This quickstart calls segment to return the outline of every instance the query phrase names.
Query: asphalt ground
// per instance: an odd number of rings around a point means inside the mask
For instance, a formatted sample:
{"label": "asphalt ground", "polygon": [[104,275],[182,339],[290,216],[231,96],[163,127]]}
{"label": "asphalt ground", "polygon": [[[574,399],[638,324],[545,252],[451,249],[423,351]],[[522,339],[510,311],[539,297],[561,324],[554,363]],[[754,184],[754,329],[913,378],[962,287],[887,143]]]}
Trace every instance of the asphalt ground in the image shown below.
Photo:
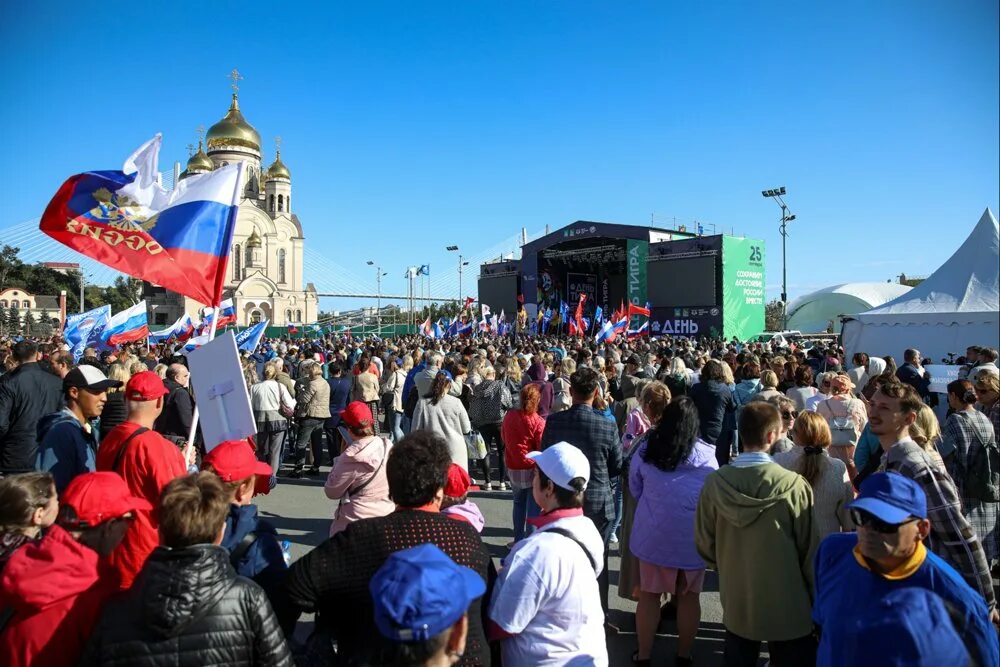
{"label": "asphalt ground", "polygon": [[[270,494],[256,498],[261,515],[271,521],[283,539],[290,541],[292,558],[297,559],[327,538],[335,503],[325,497],[321,487],[329,468],[324,466],[320,477],[296,479],[279,478],[279,484]],[[701,599],[702,618],[693,653],[696,665],[721,665],[724,634],[718,588],[718,579],[714,571],[708,571]],[[610,564],[611,596],[611,621],[621,629],[618,634],[608,634],[609,663],[614,666],[631,666],[631,657],[636,647],[634,614],[635,602],[617,596],[619,561],[618,545],[612,545]],[[507,551],[506,544],[513,540],[511,512],[513,500],[509,491],[474,491],[469,494],[484,514],[486,521],[482,536],[497,567]],[[653,665],[674,665],[673,657],[676,653],[676,625],[670,619],[662,621],[653,652]],[[303,617],[296,632],[296,639],[304,639],[312,629],[311,617]]]}

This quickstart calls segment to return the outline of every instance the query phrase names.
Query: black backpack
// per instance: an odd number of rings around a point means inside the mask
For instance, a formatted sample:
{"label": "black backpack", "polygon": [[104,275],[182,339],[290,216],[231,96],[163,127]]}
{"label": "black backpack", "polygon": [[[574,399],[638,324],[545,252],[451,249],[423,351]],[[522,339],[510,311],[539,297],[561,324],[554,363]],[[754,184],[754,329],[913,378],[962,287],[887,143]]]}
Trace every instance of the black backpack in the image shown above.
{"label": "black backpack", "polygon": [[976,434],[977,439],[981,446],[976,450],[972,459],[969,464],[965,482],[965,492],[968,497],[989,503],[994,503],[1000,501],[1000,449],[995,438],[989,442],[985,442]]}

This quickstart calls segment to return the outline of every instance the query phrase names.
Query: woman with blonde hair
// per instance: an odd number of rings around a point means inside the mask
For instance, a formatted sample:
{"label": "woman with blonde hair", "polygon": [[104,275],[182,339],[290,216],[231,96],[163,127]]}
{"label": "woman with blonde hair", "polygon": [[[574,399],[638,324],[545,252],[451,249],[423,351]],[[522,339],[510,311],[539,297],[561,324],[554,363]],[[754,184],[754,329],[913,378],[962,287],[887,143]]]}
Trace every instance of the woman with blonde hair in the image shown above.
{"label": "woman with blonde hair", "polygon": [[576,370],[576,361],[569,357],[565,357],[559,364],[555,380],[553,382],[553,390],[554,394],[551,413],[563,411],[572,406],[572,399],[570,395],[570,383],[569,378]]}
{"label": "woman with blonde hair", "polygon": [[799,413],[793,428],[795,446],[791,450],[773,455],[773,460],[784,468],[801,474],[812,487],[814,499],[813,510],[814,524],[820,539],[832,533],[850,531],[854,528],[846,506],[855,498],[847,468],[843,461],[831,457],[828,453],[832,440],[831,431],[825,419],[816,413],[806,411]]}
{"label": "woman with blonde hair", "polygon": [[752,400],[769,400],[773,397],[784,396],[777,388],[779,383],[777,374],[772,370],[768,369],[761,372],[760,379],[760,390],[753,396]]}
{"label": "woman with blonde hair", "polygon": [[156,374],[162,379],[166,379],[166,372],[168,368],[168,364],[159,363],[153,369]]}
{"label": "woman with blonde hair", "polygon": [[258,460],[270,463],[272,470],[272,482],[280,469],[282,448],[289,425],[286,415],[290,415],[295,407],[295,401],[285,387],[275,379],[278,371],[274,364],[265,364],[262,381],[256,383],[250,387],[249,394],[258,435],[256,439]]}
{"label": "woman with blonde hair", "polygon": [[830,397],[817,405],[816,412],[827,421],[832,433],[832,455],[844,462],[852,478],[857,475],[854,459],[855,449],[868,421],[867,409],[863,401],[852,396],[854,384],[846,373],[829,373],[823,380],[830,379]]}
{"label": "woman with blonde hair", "polygon": [[107,400],[100,417],[99,432],[101,441],[116,426],[124,422],[127,417],[127,412],[124,388],[132,375],[124,365],[116,362],[110,365],[107,375],[109,380],[115,380],[122,383],[119,387],[109,388],[107,392]]}
{"label": "woman with blonde hair", "polygon": [[944,464],[937,446],[941,443],[942,434],[939,422],[932,408],[925,404],[921,406],[914,423],[909,426],[909,436],[943,466]]}

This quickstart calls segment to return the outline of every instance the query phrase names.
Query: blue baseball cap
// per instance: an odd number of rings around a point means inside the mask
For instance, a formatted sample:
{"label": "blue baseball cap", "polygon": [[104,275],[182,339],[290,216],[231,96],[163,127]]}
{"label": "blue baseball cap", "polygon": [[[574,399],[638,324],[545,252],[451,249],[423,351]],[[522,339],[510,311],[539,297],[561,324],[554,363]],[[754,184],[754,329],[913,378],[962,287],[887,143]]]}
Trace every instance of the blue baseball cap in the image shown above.
{"label": "blue baseball cap", "polygon": [[900,524],[912,516],[922,519],[927,518],[926,496],[923,490],[916,482],[900,474],[893,472],[880,472],[872,475],[862,482],[858,496],[847,508],[862,510],[889,524]]}
{"label": "blue baseball cap", "polygon": [[850,621],[846,635],[839,640],[846,646],[853,647],[853,653],[845,663],[859,667],[935,667],[945,665],[964,665],[969,663],[969,653],[957,632],[940,597],[930,590],[916,587],[895,589],[872,603],[854,619]]}
{"label": "blue baseball cap", "polygon": [[436,637],[456,623],[467,611],[472,601],[486,593],[486,584],[482,577],[472,569],[458,565],[435,545],[429,543],[393,553],[372,577],[369,586],[375,609],[375,622],[381,634],[388,639],[398,642],[420,642]]}

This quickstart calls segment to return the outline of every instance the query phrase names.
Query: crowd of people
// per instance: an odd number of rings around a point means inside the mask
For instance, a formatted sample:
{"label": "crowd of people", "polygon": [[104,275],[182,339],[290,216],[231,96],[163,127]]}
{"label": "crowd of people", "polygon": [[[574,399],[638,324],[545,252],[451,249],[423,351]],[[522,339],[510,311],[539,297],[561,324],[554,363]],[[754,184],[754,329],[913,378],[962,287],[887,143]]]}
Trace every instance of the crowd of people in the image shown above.
{"label": "crowd of people", "polygon": [[[59,339],[0,341],[0,661],[4,665],[142,664],[159,665],[607,665],[607,636],[621,630],[609,611],[611,594],[636,602],[634,665],[651,665],[661,617],[676,618],[676,665],[693,665],[706,581],[716,576],[724,615],[723,665],[756,665],[764,642],[772,665],[1000,664],[996,579],[1000,574],[1000,372],[995,349],[970,347],[946,394],[934,393],[919,350],[901,349],[902,363],[858,353],[848,361],[835,343],[773,350],[769,344],[663,336],[603,343],[567,336],[483,336],[451,339],[334,337],[269,340],[240,359],[258,435],[205,447],[197,427],[187,359],[167,346],[101,352],[88,348],[77,364]],[[292,564],[282,535],[258,513],[254,498],[299,477],[324,477],[323,491],[333,506],[328,538]],[[486,521],[470,492],[511,499],[506,556],[494,561],[481,537]],[[622,559],[613,592],[608,559],[614,548]],[[307,638],[295,632],[306,613],[316,616]]]}

